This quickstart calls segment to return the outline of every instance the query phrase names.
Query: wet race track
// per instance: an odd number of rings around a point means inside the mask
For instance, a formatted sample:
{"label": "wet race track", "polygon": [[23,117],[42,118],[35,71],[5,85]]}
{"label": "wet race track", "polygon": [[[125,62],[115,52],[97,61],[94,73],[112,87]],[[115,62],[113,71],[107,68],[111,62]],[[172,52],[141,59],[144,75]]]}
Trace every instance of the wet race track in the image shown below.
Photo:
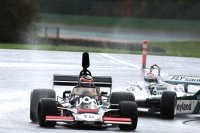
{"label": "wet race track", "polygon": [[[33,88],[52,88],[52,84],[53,74],[61,74],[78,75],[82,68],[81,65],[82,53],[71,52],[39,51],[17,50],[0,50],[0,122],[0,133],[8,133],[17,132],[21,133],[30,132],[39,132],[52,133],[59,132],[63,133],[80,132],[122,132],[116,127],[93,127],[89,126],[77,127],[70,127],[66,125],[60,124],[53,128],[40,128],[38,125],[30,122],[29,115],[30,93]],[[113,91],[124,91],[128,83],[126,82],[133,80],[139,80],[143,79],[143,72],[141,69],[141,55],[117,54],[94,53],[90,53],[90,63],[91,67],[89,69],[93,75],[100,76],[112,76],[113,80]],[[160,118],[158,114],[152,115],[140,114],[137,129],[133,132],[146,132],[151,133],[160,132],[164,133],[173,132],[189,133],[188,132],[196,133],[200,131],[200,115],[177,115],[174,120],[164,120]],[[159,64],[162,72],[170,74],[177,74],[195,76],[200,76],[200,59],[198,58],[173,57],[159,56],[148,56],[147,67],[153,64]]]}

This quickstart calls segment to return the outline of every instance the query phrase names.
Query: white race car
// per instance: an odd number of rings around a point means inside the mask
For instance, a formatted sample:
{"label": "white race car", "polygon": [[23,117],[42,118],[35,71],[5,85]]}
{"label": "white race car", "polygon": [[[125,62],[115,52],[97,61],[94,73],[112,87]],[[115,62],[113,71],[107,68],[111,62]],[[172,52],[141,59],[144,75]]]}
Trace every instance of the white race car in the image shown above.
{"label": "white race car", "polygon": [[173,119],[176,114],[179,113],[190,113],[199,114],[200,112],[200,90],[197,91],[193,93],[188,92],[188,85],[200,85],[200,78],[196,77],[180,76],[176,75],[174,76],[170,75],[163,77],[161,77],[160,73],[160,69],[158,65],[152,65],[149,72],[145,73],[144,80],[145,81],[134,81],[130,82],[130,83],[126,90],[133,93],[135,95],[135,99],[138,107],[138,111],[151,113],[160,112],[161,116],[168,119]]}

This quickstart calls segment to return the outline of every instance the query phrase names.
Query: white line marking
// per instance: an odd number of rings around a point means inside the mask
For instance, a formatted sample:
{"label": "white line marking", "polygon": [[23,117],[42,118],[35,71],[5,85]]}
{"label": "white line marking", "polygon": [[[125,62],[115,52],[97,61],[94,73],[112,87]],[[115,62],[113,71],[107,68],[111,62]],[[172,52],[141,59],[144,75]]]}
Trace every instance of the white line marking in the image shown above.
{"label": "white line marking", "polygon": [[122,63],[125,65],[130,66],[128,67],[133,67],[139,69],[140,69],[142,68],[138,66],[124,61],[116,58],[107,54],[102,53],[101,55],[112,60]]}
{"label": "white line marking", "polygon": [[[69,65],[62,64],[58,64],[42,63],[36,63],[20,62],[0,62],[0,68],[15,68],[13,67],[20,68],[58,68],[69,67]],[[71,67],[75,67],[77,65],[71,65]]]}
{"label": "white line marking", "polygon": [[[131,67],[138,68],[136,69],[141,70],[141,67],[138,66],[124,61],[116,58],[107,54],[103,53],[101,55],[112,60],[119,62]],[[168,73],[162,72],[161,73],[161,77],[164,77],[170,75]],[[148,69],[144,69],[145,72],[148,72],[150,70]]]}

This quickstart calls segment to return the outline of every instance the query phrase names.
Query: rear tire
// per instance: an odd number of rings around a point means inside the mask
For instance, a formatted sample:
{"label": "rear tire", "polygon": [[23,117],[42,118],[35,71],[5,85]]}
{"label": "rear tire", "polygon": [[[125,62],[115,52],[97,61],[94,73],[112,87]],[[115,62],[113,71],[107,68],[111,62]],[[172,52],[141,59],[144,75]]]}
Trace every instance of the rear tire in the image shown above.
{"label": "rear tire", "polygon": [[[119,109],[119,106],[115,106],[117,105],[122,101],[130,101],[135,102],[135,97],[133,93],[129,92],[114,92],[111,94],[110,103],[113,104],[117,104],[115,105],[111,105],[111,109]],[[111,115],[116,116],[116,115],[120,115],[120,112],[118,111],[115,111],[111,112]]]}
{"label": "rear tire", "polygon": [[166,119],[174,119],[176,113],[176,109],[177,101],[176,102],[177,97],[176,93],[172,91],[164,91],[161,98],[160,109],[161,117],[162,117]]}
{"label": "rear tire", "polygon": [[110,103],[113,104],[118,104],[122,101],[133,101],[134,102],[135,101],[135,97],[133,93],[129,92],[114,92],[111,94]]}
{"label": "rear tire", "polygon": [[48,115],[52,116],[56,116],[57,114],[57,103],[55,99],[49,98],[42,98],[40,101],[39,105],[38,106],[38,113],[39,125],[42,127],[54,127],[56,124],[56,122],[47,122],[46,120],[46,116]]}
{"label": "rear tire", "polygon": [[130,125],[119,125],[120,130],[135,130],[137,126],[138,119],[138,115],[137,106],[136,102],[128,101],[122,101],[122,103],[121,101],[119,105],[120,111],[120,116],[126,118],[131,118],[132,122],[132,124]]}
{"label": "rear tire", "polygon": [[56,98],[56,94],[54,90],[52,89],[35,89],[31,92],[30,105],[30,117],[31,121],[36,123],[37,121],[38,123],[38,116],[37,112],[38,106],[39,103],[41,98],[54,98],[54,99]]}

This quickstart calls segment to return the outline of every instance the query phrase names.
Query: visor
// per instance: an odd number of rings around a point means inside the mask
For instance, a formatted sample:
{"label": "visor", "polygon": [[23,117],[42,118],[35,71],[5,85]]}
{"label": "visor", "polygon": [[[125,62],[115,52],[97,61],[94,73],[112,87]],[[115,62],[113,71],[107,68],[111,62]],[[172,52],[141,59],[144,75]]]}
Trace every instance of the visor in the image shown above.
{"label": "visor", "polygon": [[89,82],[81,82],[80,85],[82,87],[88,87],[89,88],[94,86],[93,83]]}

